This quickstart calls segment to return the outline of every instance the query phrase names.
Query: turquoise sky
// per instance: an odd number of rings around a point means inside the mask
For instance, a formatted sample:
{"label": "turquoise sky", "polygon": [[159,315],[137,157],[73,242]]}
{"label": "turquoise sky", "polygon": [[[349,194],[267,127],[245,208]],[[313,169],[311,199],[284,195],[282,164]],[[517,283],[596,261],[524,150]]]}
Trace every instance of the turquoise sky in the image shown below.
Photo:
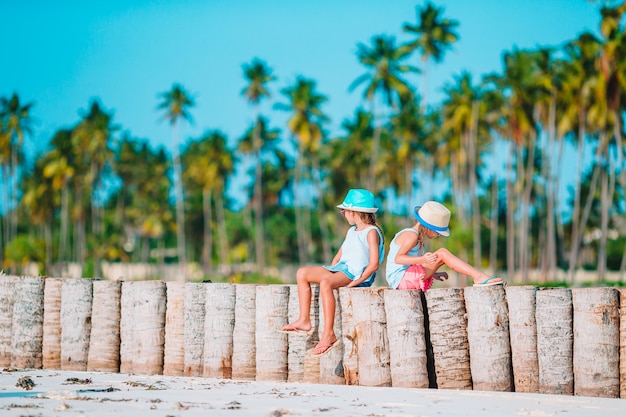
{"label": "turquoise sky", "polygon": [[[180,83],[195,96],[197,106],[191,110],[195,123],[182,127],[181,138],[197,137],[208,129],[221,129],[233,141],[241,136],[252,120],[252,111],[240,93],[245,84],[241,66],[256,57],[265,61],[279,79],[269,86],[273,96],[263,106],[274,127],[284,128],[285,114],[272,110],[272,104],[281,99],[279,90],[293,83],[299,75],[317,80],[319,92],[329,97],[324,109],[331,119],[329,131],[339,134],[341,122],[353,115],[356,108],[363,103],[361,89],[350,93],[347,87],[365,71],[355,56],[357,43],[369,44],[373,36],[383,34],[396,36],[398,43],[411,39],[401,31],[404,23],[416,23],[416,7],[425,2],[401,0],[205,0],[13,1],[3,0],[0,45],[2,60],[0,67],[0,95],[5,96],[17,92],[23,102],[35,102],[31,112],[36,121],[34,133],[26,142],[27,151],[42,149],[57,129],[75,124],[93,98],[98,98],[104,108],[114,112],[114,121],[134,137],[148,139],[155,145],[171,146],[171,131],[156,109],[159,93],[169,90],[174,82]],[[432,103],[441,99],[440,88],[463,70],[471,71],[477,83],[484,74],[501,70],[501,53],[514,48],[559,45],[586,30],[597,31],[599,20],[599,4],[584,0],[441,0],[434,3],[444,8],[446,17],[458,20],[460,39],[441,65],[430,66],[428,99]],[[420,87],[422,81],[417,77],[410,80]]]}

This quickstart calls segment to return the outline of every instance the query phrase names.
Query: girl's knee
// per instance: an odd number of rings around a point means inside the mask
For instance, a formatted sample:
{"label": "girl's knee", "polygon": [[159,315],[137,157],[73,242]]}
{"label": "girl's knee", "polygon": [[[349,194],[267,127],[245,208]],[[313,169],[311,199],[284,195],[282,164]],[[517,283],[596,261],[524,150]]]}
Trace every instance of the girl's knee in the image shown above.
{"label": "girl's knee", "polygon": [[447,256],[451,255],[451,253],[448,249],[444,248],[440,248],[435,251],[435,253],[440,257],[447,257]]}
{"label": "girl's knee", "polygon": [[326,279],[321,279],[319,284],[320,290],[321,291],[326,291],[333,288],[332,287],[330,280]]}

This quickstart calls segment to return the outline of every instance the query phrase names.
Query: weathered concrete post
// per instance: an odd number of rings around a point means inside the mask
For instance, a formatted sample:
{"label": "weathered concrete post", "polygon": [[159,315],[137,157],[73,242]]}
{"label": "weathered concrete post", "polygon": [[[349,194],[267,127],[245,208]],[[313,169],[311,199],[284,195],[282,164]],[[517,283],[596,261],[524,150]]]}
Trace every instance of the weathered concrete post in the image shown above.
{"label": "weathered concrete post", "polygon": [[285,285],[257,285],[256,305],[256,381],[288,381],[288,353],[287,334],[277,332],[287,322],[288,312],[289,286]]}
{"label": "weathered concrete post", "polygon": [[515,390],[517,392],[535,393],[539,391],[539,369],[537,349],[537,328],[535,311],[536,307],[536,297],[537,287],[531,286],[506,286],[506,292],[509,315],[510,338],[512,357],[512,362]]}
{"label": "weathered concrete post", "polygon": [[613,288],[605,287],[601,288],[572,288],[574,345],[573,354],[574,388],[575,395],[599,397],[619,398],[620,388],[619,364],[620,360],[619,329],[619,292]]}
{"label": "weathered concrete post", "polygon": [[233,332],[233,344],[232,379],[255,380],[256,376],[256,342],[255,338],[256,328],[256,285],[246,284],[237,284],[235,290],[235,320]]}
{"label": "weathered concrete post", "polygon": [[428,317],[428,325],[433,354],[436,381],[436,387],[442,389],[455,389],[472,390],[472,377],[470,363],[470,354],[467,330],[466,308],[463,288],[437,288],[428,290],[425,295]]}
{"label": "weathered concrete post", "polygon": [[573,323],[572,294],[570,289],[564,288],[556,288],[552,289],[542,289],[536,293],[537,350],[538,354],[539,376],[539,393],[554,394],[573,395],[574,391],[573,358]]}
{"label": "weathered concrete post", "polygon": [[510,344],[508,311],[504,289],[502,285],[487,287],[465,287],[464,291],[468,320],[467,330],[470,349],[470,363],[474,390],[509,392],[513,390],[511,370],[511,351]]}
{"label": "weathered concrete post", "polygon": [[13,315],[11,347],[12,351],[11,360],[11,368],[42,368],[43,316],[44,282],[43,277],[34,277],[22,276],[15,283],[15,292],[13,308]]}
{"label": "weathered concrete post", "polygon": [[387,323],[387,333],[389,341],[391,379],[393,387],[422,388],[429,388],[429,382],[427,360],[427,351],[424,315],[420,290],[388,290],[384,293],[384,305]]}
{"label": "weathered concrete post", "polygon": [[352,313],[356,334],[356,340],[358,360],[359,385],[368,386],[391,386],[390,358],[383,293],[385,288],[350,288],[353,307]]}
{"label": "weathered concrete post", "polygon": [[61,331],[60,318],[61,304],[62,278],[45,278],[44,287],[44,310],[42,356],[44,369],[61,369]]}
{"label": "weathered concrete post", "polygon": [[92,299],[93,295],[92,286],[93,280],[89,279],[82,278],[78,279],[65,279],[62,284],[61,307],[60,319],[61,323],[61,369],[65,370],[86,371],[87,367],[91,328],[92,310]]}
{"label": "weathered concrete post", "polygon": [[179,281],[170,281],[166,283],[166,311],[165,334],[163,375],[180,376],[184,375],[184,354],[185,350],[184,323],[184,308],[185,282]]}
{"label": "weathered concrete post", "polygon": [[207,283],[206,288],[205,323],[204,334],[205,334],[203,356],[203,376],[213,378],[232,378],[232,368],[233,334],[235,318],[235,285],[226,283]]}
{"label": "weathered concrete post", "polygon": [[115,372],[119,372],[120,339],[121,295],[121,283],[117,281],[102,281],[98,280],[93,282],[93,297],[91,331],[89,343],[89,349],[87,365],[87,371]]}

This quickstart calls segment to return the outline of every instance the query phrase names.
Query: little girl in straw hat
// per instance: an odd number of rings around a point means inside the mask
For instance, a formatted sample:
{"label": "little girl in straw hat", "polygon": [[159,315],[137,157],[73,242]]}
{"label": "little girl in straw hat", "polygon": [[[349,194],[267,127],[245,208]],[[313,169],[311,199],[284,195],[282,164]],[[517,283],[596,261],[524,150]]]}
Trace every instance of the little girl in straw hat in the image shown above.
{"label": "little girl in straw hat", "polygon": [[436,272],[443,264],[456,272],[472,277],[475,286],[488,286],[502,284],[502,279],[488,275],[476,269],[454,255],[445,248],[441,248],[433,252],[424,252],[423,246],[425,237],[432,239],[440,236],[449,237],[450,233],[449,228],[450,212],[443,204],[433,201],[428,201],[422,206],[414,207],[415,225],[411,228],[406,228],[396,234],[390,244],[386,267],[386,279],[390,287],[397,289],[420,289],[424,292],[431,287],[434,279],[442,281],[448,278],[448,274],[444,272]]}
{"label": "little girl in straw hat", "polygon": [[373,284],[377,270],[384,257],[384,249],[382,232],[376,221],[374,213],[378,210],[375,206],[373,193],[363,189],[350,189],[344,200],[338,207],[343,215],[351,226],[347,232],[345,240],[332,261],[331,266],[307,266],[299,268],[296,275],[297,279],[299,304],[299,317],[293,322],[282,327],[279,331],[284,333],[299,334],[309,334],[312,328],[310,316],[311,294],[311,283],[319,284],[322,309],[325,318],[323,333],[318,344],[313,349],[313,356],[323,355],[336,345],[338,341],[333,329],[334,324],[335,304],[333,290],[345,286],[351,287],[355,286],[368,287]]}

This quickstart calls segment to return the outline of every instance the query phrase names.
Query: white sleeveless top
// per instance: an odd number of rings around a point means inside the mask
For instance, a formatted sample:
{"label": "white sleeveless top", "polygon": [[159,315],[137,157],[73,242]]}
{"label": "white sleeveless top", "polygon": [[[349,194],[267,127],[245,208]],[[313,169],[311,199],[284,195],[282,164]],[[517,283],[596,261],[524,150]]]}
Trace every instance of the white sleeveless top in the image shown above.
{"label": "white sleeveless top", "polygon": [[[412,228],[406,228],[396,234],[391,242],[386,264],[386,279],[390,287],[396,289],[399,285],[405,272],[411,265],[396,264],[395,260],[400,247],[396,242],[396,238],[403,232],[408,231],[418,234],[416,230]],[[422,256],[424,252],[423,247],[421,251],[420,251],[417,245],[408,251],[407,256]]]}

